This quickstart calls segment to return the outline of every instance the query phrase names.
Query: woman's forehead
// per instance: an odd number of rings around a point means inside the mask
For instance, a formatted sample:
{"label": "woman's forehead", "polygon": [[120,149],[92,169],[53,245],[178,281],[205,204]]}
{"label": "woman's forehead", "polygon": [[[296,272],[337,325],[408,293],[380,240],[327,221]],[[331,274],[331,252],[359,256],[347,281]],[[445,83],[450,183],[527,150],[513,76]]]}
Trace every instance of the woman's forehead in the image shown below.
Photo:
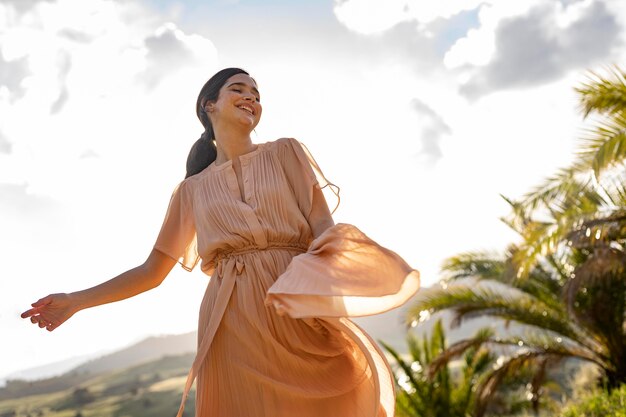
{"label": "woman's forehead", "polygon": [[230,77],[225,84],[226,87],[234,83],[243,83],[255,88],[258,86],[253,78],[246,74],[240,73],[241,74],[237,74]]}

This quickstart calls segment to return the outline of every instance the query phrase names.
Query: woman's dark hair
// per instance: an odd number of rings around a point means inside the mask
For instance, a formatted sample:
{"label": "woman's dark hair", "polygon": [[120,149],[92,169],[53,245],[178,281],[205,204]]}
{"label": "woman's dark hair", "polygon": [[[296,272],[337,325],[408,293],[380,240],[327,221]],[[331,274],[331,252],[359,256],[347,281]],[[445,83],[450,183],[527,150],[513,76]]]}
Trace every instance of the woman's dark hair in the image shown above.
{"label": "woman's dark hair", "polygon": [[201,136],[193,145],[188,156],[186,164],[186,174],[185,179],[200,172],[210,165],[217,158],[217,150],[215,142],[215,136],[212,124],[205,110],[205,106],[207,102],[217,100],[221,89],[229,78],[237,74],[242,74],[249,75],[247,72],[239,68],[227,68],[218,72],[209,79],[202,88],[198,96],[196,107],[196,111],[197,115],[205,129],[204,133]]}

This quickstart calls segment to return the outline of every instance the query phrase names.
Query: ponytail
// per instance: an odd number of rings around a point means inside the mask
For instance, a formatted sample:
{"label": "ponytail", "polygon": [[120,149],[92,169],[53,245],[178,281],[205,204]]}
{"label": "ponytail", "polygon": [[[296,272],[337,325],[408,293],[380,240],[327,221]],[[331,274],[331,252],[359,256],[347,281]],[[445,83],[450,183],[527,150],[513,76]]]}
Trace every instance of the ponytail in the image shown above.
{"label": "ponytail", "polygon": [[209,132],[205,131],[192,147],[188,156],[186,164],[186,172],[185,179],[202,171],[212,163],[214,162],[217,156],[217,150],[215,142],[213,138],[209,136]]}
{"label": "ponytail", "polygon": [[196,174],[202,171],[215,161],[217,154],[217,148],[215,142],[215,136],[210,118],[207,115],[204,107],[208,101],[217,101],[220,90],[229,78],[237,74],[242,74],[250,75],[245,71],[238,68],[227,68],[218,72],[210,78],[200,91],[196,105],[196,114],[205,128],[204,132],[198,140],[193,145],[188,156],[186,164],[186,178]]}

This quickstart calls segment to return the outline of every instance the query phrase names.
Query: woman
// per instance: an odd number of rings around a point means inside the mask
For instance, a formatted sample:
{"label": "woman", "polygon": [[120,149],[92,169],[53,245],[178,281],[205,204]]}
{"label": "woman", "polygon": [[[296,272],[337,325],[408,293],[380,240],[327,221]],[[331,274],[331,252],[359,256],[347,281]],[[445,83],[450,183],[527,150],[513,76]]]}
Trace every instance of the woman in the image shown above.
{"label": "woman", "polygon": [[330,185],[306,150],[293,138],[253,145],[250,135],[261,118],[262,109],[256,81],[241,69],[227,68],[214,75],[202,88],[195,109],[206,131],[192,148],[187,163],[187,175],[174,192],[155,245],[145,263],[95,287],[69,294],[52,294],[37,301],[21,316],[51,332],[79,310],[131,297],[159,285],[177,262],[190,271],[200,259],[202,271],[211,276],[199,313],[198,352],[186,383],[179,416],[192,383],[197,376],[196,409],[200,417],[301,416],[379,417],[393,415],[394,400],[393,383],[387,363],[377,347],[363,331],[345,317],[378,313],[399,306],[419,288],[419,274],[392,252],[377,245],[353,226],[334,223],[321,189]]}

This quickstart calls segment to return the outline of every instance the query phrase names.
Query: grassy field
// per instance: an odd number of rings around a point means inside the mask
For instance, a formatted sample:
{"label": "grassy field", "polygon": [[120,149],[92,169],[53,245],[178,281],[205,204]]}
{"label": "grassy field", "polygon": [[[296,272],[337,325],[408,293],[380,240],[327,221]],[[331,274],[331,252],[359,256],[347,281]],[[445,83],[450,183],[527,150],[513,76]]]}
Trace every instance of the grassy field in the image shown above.
{"label": "grassy field", "polygon": [[[121,371],[96,375],[83,381],[79,385],[56,391],[52,388],[48,392],[0,401],[0,417],[79,417],[173,417],[177,412],[187,372],[193,360],[193,354],[177,356],[166,356],[161,359]],[[194,392],[192,391],[186,405],[185,416],[194,416]],[[36,381],[28,384],[41,390]],[[76,376],[68,375],[68,379]],[[45,386],[44,381],[39,382]]]}

